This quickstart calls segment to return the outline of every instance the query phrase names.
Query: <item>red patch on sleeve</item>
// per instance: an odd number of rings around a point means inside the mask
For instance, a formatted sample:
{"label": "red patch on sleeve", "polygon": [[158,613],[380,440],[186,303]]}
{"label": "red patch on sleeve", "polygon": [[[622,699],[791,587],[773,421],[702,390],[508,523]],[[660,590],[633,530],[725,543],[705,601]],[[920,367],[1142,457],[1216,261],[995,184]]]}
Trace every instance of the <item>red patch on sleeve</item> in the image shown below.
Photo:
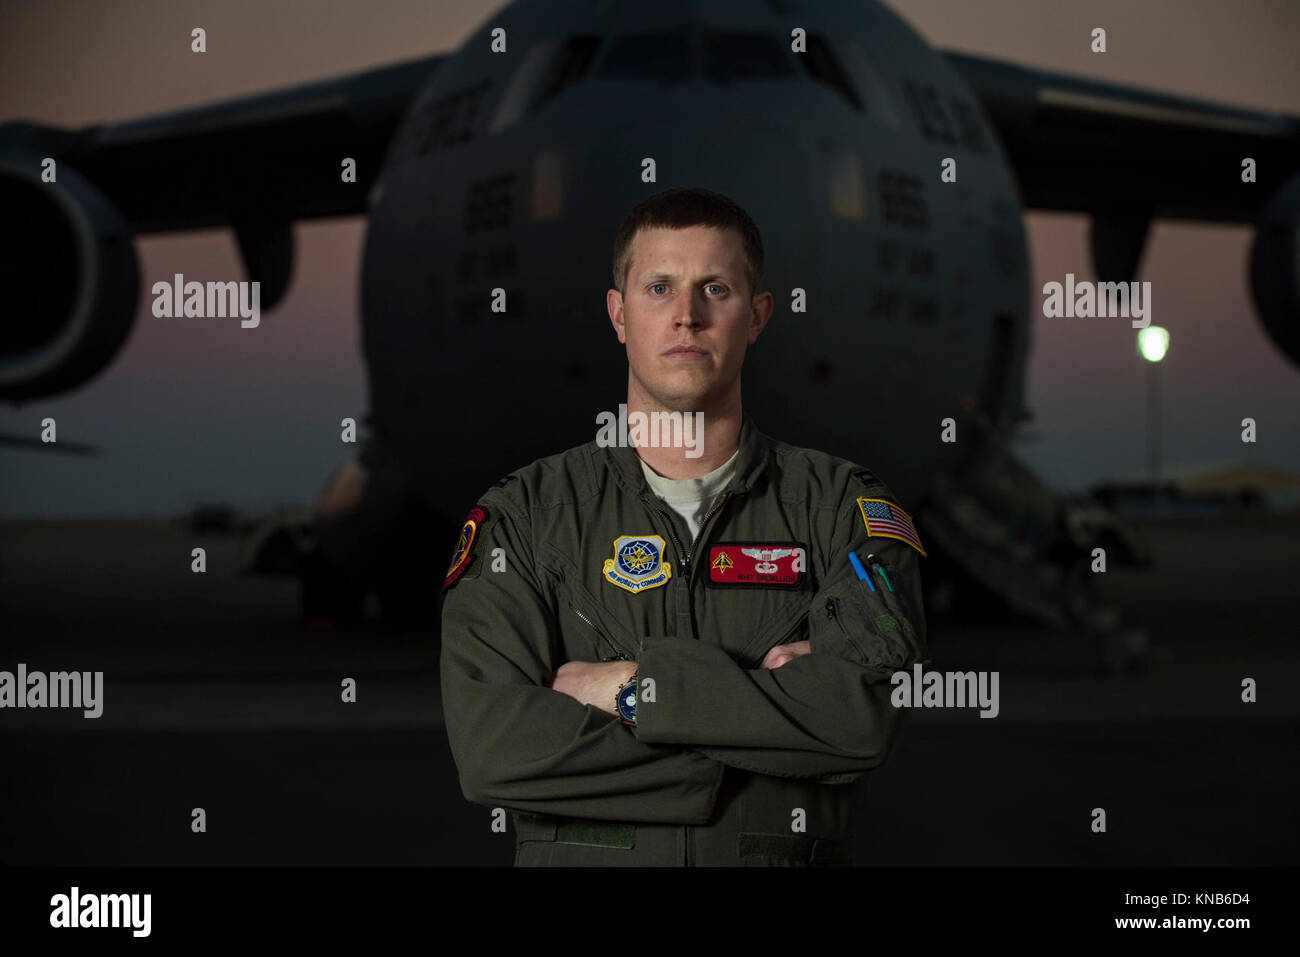
{"label": "red patch on sleeve", "polygon": [[456,582],[468,567],[472,560],[472,548],[480,528],[487,517],[486,511],[480,506],[476,506],[469,513],[462,527],[459,539],[443,584],[444,589]]}

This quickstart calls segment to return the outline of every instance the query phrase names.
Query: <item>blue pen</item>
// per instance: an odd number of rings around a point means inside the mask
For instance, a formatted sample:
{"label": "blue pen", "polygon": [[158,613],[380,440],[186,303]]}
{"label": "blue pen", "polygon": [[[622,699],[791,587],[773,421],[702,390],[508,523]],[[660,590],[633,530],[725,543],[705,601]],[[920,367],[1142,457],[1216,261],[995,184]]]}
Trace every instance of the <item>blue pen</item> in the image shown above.
{"label": "blue pen", "polygon": [[876,591],[875,587],[870,577],[855,552],[851,551],[849,554],[849,559],[860,580],[865,581],[868,585],[872,592]]}

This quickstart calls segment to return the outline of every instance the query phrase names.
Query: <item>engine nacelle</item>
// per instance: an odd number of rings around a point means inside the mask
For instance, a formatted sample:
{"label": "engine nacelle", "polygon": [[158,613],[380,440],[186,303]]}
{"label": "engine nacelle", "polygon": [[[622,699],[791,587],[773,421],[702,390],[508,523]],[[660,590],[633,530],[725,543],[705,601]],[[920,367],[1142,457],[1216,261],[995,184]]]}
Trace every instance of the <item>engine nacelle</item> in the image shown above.
{"label": "engine nacelle", "polygon": [[1300,366],[1300,173],[1292,176],[1272,198],[1266,207],[1257,227],[1250,257],[1250,274],[1253,296],[1260,320],[1276,345],[1293,362]]}
{"label": "engine nacelle", "polygon": [[61,161],[56,168],[56,183],[41,182],[42,158],[30,152],[0,153],[0,207],[9,231],[8,253],[0,261],[0,286],[6,294],[4,332],[0,339],[0,399],[25,399],[57,394],[76,387],[98,373],[117,353],[133,323],[139,292],[139,269],[131,233],[117,209],[90,183]]}

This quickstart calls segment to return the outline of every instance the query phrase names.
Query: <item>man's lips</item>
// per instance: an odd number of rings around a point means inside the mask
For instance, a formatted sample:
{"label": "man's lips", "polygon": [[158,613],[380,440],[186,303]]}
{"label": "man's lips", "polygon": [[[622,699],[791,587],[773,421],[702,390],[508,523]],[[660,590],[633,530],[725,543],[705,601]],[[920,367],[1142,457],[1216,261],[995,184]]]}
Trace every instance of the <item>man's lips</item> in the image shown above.
{"label": "man's lips", "polygon": [[669,350],[665,355],[668,359],[687,359],[702,358],[708,354],[701,348],[692,346],[677,346]]}

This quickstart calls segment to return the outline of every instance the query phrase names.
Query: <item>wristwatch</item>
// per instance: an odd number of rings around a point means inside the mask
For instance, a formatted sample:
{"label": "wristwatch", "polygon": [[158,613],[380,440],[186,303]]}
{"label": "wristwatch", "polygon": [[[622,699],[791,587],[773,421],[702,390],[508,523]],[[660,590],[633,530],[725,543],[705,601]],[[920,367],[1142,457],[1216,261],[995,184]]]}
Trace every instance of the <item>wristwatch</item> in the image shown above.
{"label": "wristwatch", "polygon": [[625,724],[635,726],[636,722],[636,709],[638,685],[638,676],[635,672],[618,690],[615,700],[616,711]]}

